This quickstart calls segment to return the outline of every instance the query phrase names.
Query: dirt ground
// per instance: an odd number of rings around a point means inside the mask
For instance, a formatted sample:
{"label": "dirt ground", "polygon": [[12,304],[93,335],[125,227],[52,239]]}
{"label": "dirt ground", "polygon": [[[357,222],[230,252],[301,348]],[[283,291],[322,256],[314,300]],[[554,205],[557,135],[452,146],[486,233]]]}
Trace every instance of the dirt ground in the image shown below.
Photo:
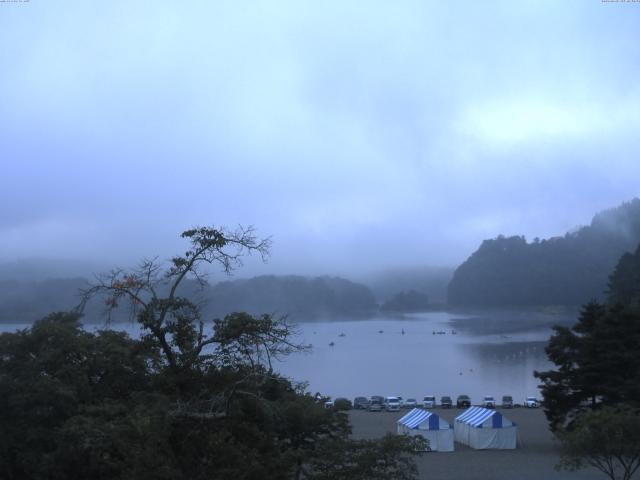
{"label": "dirt ground", "polygon": [[[557,471],[553,468],[558,461],[558,447],[548,429],[546,420],[541,409],[531,409],[518,408],[505,410],[498,409],[518,426],[518,448],[514,450],[475,450],[455,442],[455,452],[434,452],[421,454],[417,459],[421,479],[439,480],[459,479],[516,480],[548,480],[565,479],[588,480],[602,480],[606,478],[603,474],[595,470],[584,470],[577,472]],[[350,416],[354,438],[366,439],[379,437],[388,432],[396,433],[396,421],[408,411],[394,413],[386,412],[368,412],[360,410],[352,410]],[[452,424],[453,419],[462,412],[456,409],[434,409],[433,411]]]}

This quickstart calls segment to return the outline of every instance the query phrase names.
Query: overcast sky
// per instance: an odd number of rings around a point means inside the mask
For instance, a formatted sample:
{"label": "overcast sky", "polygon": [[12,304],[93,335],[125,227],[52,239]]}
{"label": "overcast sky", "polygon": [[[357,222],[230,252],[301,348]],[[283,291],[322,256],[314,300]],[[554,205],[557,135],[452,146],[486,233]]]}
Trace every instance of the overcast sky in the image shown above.
{"label": "overcast sky", "polygon": [[192,225],[252,225],[275,242],[268,266],[250,265],[250,273],[354,273],[397,265],[455,265],[472,253],[482,240],[501,234],[549,237],[589,222],[594,213],[640,195],[640,3],[615,3],[596,0],[424,1],[140,1],[32,0],[22,3],[0,2],[0,260],[34,257],[74,258],[126,263],[146,255],[166,257],[183,250],[177,234]]}

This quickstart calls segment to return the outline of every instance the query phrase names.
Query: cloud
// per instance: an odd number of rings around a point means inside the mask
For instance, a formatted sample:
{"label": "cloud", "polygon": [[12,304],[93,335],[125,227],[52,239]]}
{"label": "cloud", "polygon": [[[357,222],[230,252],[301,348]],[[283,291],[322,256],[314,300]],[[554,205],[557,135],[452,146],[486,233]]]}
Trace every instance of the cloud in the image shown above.
{"label": "cloud", "polygon": [[578,102],[557,101],[524,93],[520,98],[502,98],[467,107],[459,122],[460,134],[474,138],[479,142],[492,148],[507,149],[520,145],[583,141],[586,139],[619,137],[620,133],[630,134],[640,128],[640,97],[616,99],[616,103],[603,105],[592,99],[582,99]]}
{"label": "cloud", "polygon": [[194,0],[186,6],[177,2],[31,3],[2,9],[0,40],[9,47],[0,52],[0,182],[0,235],[3,257],[95,255],[117,261],[142,255],[168,256],[181,245],[175,238],[182,229],[197,224],[255,224],[262,233],[275,235],[274,255],[268,268],[278,271],[345,271],[397,264],[457,263],[469,254],[484,237],[519,232],[530,237],[557,234],[587,220],[596,211],[638,195],[640,91],[634,81],[640,73],[636,26],[640,9],[581,2],[462,2],[454,7],[446,2],[210,2]]}

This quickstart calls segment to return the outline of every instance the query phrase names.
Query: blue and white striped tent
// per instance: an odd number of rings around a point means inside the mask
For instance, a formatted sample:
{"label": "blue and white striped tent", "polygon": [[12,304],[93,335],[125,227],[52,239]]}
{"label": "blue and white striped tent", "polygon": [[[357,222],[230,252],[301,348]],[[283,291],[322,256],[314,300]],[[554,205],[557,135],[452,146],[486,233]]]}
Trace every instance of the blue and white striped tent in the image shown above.
{"label": "blue and white striped tent", "polygon": [[516,449],[517,429],[515,424],[506,418],[499,412],[495,410],[478,407],[471,407],[454,419],[454,435],[457,442],[465,444],[475,449]]}
{"label": "blue and white striped tent", "polygon": [[397,430],[398,434],[414,435],[420,435],[426,438],[429,442],[429,449],[433,451],[454,451],[453,438],[453,430],[447,421],[441,419],[438,415],[423,409],[415,408],[402,417],[397,422]]}

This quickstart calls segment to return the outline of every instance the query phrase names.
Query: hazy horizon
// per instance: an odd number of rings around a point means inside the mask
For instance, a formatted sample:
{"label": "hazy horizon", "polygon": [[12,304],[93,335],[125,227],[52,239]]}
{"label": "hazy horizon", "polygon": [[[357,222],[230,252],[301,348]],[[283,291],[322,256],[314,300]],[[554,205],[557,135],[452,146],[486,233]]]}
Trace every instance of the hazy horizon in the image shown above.
{"label": "hazy horizon", "polygon": [[267,265],[251,259],[237,277],[267,274],[338,275],[354,278],[394,268],[456,267],[486,239],[502,234],[549,238],[588,224],[595,213],[640,196],[640,83],[639,4],[594,1],[474,2],[409,1],[392,3],[212,2],[49,2],[0,3],[0,38],[6,47],[0,54],[0,152],[3,186],[0,193],[0,262],[38,258],[92,262],[103,266],[130,266],[143,257],[167,258],[185,248],[178,234],[193,225],[254,225],[259,235],[273,237],[272,253]]}

